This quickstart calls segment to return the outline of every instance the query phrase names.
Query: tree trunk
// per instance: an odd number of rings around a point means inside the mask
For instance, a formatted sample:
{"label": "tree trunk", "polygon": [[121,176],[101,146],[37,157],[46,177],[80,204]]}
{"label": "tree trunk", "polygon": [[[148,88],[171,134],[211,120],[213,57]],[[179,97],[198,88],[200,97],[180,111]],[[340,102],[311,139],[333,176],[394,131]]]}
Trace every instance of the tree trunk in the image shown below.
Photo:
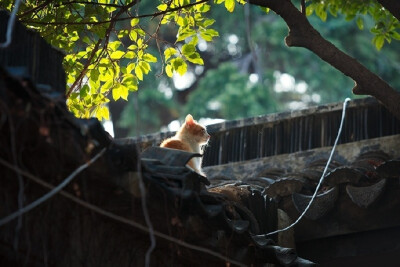
{"label": "tree trunk", "polygon": [[389,111],[393,113],[396,117],[400,119],[400,93],[383,80],[377,75],[369,70],[359,62],[342,51],[321,36],[319,32],[313,28],[304,14],[300,11],[288,0],[275,1],[273,0],[249,0],[249,3],[260,6],[269,8],[283,18],[289,27],[289,31],[288,35],[285,39],[287,46],[303,47],[308,49],[313,52],[325,61],[355,81],[355,86],[352,93],[360,95],[365,94],[373,96],[384,104]]}

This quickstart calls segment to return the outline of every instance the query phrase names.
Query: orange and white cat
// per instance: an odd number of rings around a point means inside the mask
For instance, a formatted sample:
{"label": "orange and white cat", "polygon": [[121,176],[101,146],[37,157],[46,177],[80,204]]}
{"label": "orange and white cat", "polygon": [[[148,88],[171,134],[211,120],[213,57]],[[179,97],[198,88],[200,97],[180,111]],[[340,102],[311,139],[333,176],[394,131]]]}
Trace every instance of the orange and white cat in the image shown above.
{"label": "orange and white cat", "polygon": [[[183,150],[188,152],[197,153],[203,154],[202,147],[204,145],[209,141],[210,135],[207,133],[206,128],[198,123],[193,119],[192,115],[188,114],[185,119],[185,122],[174,136],[163,141],[160,146],[161,147]],[[201,171],[202,158],[198,157],[194,157],[189,161],[187,165],[193,169],[198,173],[204,176],[206,175]]]}

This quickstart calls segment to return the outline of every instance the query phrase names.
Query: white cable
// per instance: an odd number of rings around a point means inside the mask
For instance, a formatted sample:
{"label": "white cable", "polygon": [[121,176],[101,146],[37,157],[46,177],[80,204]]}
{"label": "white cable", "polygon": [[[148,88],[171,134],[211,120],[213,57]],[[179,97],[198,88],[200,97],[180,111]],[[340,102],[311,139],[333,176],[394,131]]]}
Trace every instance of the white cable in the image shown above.
{"label": "white cable", "polygon": [[6,36],[6,40],[5,42],[0,44],[0,48],[4,48],[8,47],[11,43],[12,39],[12,32],[14,27],[16,15],[17,11],[18,12],[20,4],[23,1],[19,0],[16,0],[14,6],[14,8],[11,13],[9,18],[7,27]]}
{"label": "white cable", "polygon": [[28,205],[17,211],[0,220],[0,227],[21,215],[27,212],[36,207],[50,198],[56,194],[70,182],[77,175],[82,171],[92,164],[94,162],[101,156],[103,155],[107,148],[103,148],[98,154],[89,161],[86,163],[82,165],[70,174],[65,180],[52,190],[38,199]]}
{"label": "white cable", "polygon": [[305,209],[295,222],[285,228],[271,232],[266,234],[262,234],[263,236],[267,236],[282,232],[288,230],[294,226],[303,218],[305,214],[308,210],[313,202],[322,183],[325,177],[325,175],[328,169],[328,167],[332,159],[335,150],[342,131],[343,126],[345,117],[347,103],[351,100],[348,98],[346,98],[343,104],[342,116],[340,125],[336,139],[333,146],[328,160],[318,184],[312,197],[310,201]]}

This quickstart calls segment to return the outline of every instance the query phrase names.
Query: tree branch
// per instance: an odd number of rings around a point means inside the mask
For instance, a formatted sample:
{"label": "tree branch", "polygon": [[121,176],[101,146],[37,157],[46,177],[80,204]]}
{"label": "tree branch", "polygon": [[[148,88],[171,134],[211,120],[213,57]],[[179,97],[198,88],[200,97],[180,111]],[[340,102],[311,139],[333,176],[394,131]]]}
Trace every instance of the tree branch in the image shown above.
{"label": "tree branch", "polygon": [[301,0],[301,12],[305,17],[306,15],[306,7],[305,0]]}
{"label": "tree branch", "polygon": [[269,8],[283,18],[289,28],[289,32],[285,40],[287,46],[302,47],[306,48],[311,51],[338,70],[355,81],[355,86],[353,89],[353,94],[367,94],[373,96],[383,103],[389,111],[393,113],[396,117],[400,119],[400,93],[395,91],[389,84],[382,80],[379,76],[372,72],[355,59],[346,54],[331,43],[322,37],[318,31],[314,29],[305,16],[288,0],[275,1],[273,0],[249,0],[249,3],[260,6]]}
{"label": "tree branch", "polygon": [[[200,1],[181,6],[174,8],[168,9],[164,11],[157,12],[150,14],[139,15],[135,16],[131,16],[119,18],[115,18],[115,17],[111,19],[102,21],[85,21],[77,22],[65,21],[47,22],[31,20],[21,20],[21,22],[29,24],[44,25],[96,25],[108,23],[112,22],[130,20],[134,18],[145,18],[152,17],[152,18],[156,17],[172,12],[187,8],[203,3],[210,1],[208,0],[200,0]],[[127,7],[131,7],[136,4],[136,0],[134,2],[126,6],[121,6],[121,9],[126,9]]]}
{"label": "tree branch", "polygon": [[[99,48],[99,46],[102,42],[102,39],[99,39],[96,44],[92,51],[92,52],[78,77],[71,86],[68,91],[65,98],[69,98],[70,95],[74,90],[79,82],[82,80],[88,69]],[[110,33],[114,27],[117,20],[119,16],[120,16],[137,3],[137,1],[133,1],[133,2],[126,6],[125,6],[119,10],[115,16],[111,19],[111,22],[106,32],[105,38],[105,42],[103,48],[107,47],[110,35]]]}

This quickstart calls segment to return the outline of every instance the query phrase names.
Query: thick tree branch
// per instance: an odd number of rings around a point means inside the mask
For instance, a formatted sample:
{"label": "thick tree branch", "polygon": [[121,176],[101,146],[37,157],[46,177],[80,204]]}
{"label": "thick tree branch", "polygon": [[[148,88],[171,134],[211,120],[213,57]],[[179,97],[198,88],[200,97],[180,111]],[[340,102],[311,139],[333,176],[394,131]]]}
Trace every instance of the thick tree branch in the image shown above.
{"label": "thick tree branch", "polygon": [[386,9],[395,17],[400,21],[400,1],[396,0],[377,0],[378,4],[379,3]]}
{"label": "thick tree branch", "polygon": [[323,60],[330,64],[347,76],[353,79],[356,84],[353,89],[353,93],[358,94],[367,94],[373,96],[383,103],[396,117],[400,119],[400,93],[395,91],[389,84],[384,81],[377,75],[369,70],[359,62],[342,51],[321,36],[319,32],[315,30],[304,15],[288,0],[282,0],[278,1],[272,0],[250,0],[248,3],[264,7],[268,7],[284,19],[289,28],[288,36],[284,39],[288,46],[303,47],[308,49],[317,55]]}

